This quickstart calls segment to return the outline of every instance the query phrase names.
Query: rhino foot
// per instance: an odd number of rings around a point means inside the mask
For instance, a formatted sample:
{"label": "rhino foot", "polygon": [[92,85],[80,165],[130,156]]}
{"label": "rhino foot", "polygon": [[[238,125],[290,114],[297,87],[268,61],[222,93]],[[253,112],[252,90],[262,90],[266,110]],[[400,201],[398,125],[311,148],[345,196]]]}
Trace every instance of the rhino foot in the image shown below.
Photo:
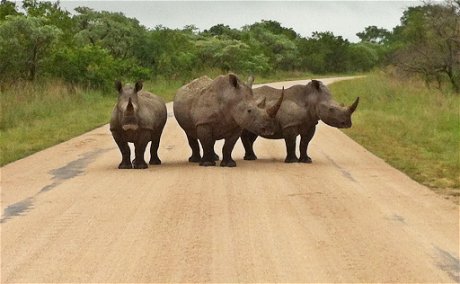
{"label": "rhino foot", "polygon": [[161,163],[162,163],[160,159],[156,158],[158,159],[151,159],[149,162],[150,165],[161,165]]}
{"label": "rhino foot", "polygon": [[204,167],[211,166],[216,166],[216,162],[214,161],[201,161],[199,165],[202,166],[206,166]]}
{"label": "rhino foot", "polygon": [[148,168],[147,162],[146,164],[145,161],[143,161],[137,162],[136,159],[133,162],[133,168],[136,169],[144,169]]}
{"label": "rhino foot", "polygon": [[227,160],[229,161],[222,160],[220,164],[221,167],[236,167],[236,162],[233,160]]}
{"label": "rhino foot", "polygon": [[308,157],[301,157],[298,162],[301,163],[312,163],[312,159],[311,158],[307,156]]}
{"label": "rhino foot", "polygon": [[245,154],[244,159],[245,160],[257,160],[257,156],[254,154]]}
{"label": "rhino foot", "polygon": [[132,169],[132,164],[129,162],[123,162],[119,164],[118,169]]}
{"label": "rhino foot", "polygon": [[197,163],[201,162],[201,157],[199,156],[195,156],[191,155],[193,156],[189,157],[188,161],[192,163]]}
{"label": "rhino foot", "polygon": [[295,157],[286,157],[285,162],[286,163],[295,163],[299,162],[299,159],[298,158],[294,156]]}

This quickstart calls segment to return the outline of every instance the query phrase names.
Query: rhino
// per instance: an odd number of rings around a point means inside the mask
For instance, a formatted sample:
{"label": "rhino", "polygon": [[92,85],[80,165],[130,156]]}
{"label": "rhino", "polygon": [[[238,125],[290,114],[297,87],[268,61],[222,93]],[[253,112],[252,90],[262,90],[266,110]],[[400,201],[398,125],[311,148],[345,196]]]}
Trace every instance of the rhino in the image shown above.
{"label": "rhino", "polygon": [[[240,136],[243,129],[247,129],[254,133],[271,136],[274,132],[275,124],[274,118],[280,107],[283,100],[283,94],[279,95],[271,106],[266,106],[265,99],[255,100],[252,93],[252,85],[253,79],[249,80],[248,84],[243,83],[234,73],[220,76],[213,80],[206,76],[196,79],[179,89],[175,96],[173,107],[175,117],[181,127],[185,132],[192,151],[189,162],[199,162],[200,166],[215,166],[218,158],[214,151],[215,140],[226,139],[222,151],[223,156],[220,166],[225,167],[235,167],[236,163],[231,156],[234,146]],[[201,157],[198,139],[203,149],[203,156]]]}
{"label": "rhino", "polygon": [[[306,85],[295,85],[285,90],[285,96],[284,101],[276,117],[276,128],[274,134],[268,135],[255,133],[250,129],[245,129],[242,133],[241,140],[245,149],[244,160],[256,160],[257,158],[253,149],[253,142],[260,136],[270,139],[285,139],[287,154],[285,160],[286,163],[300,162],[305,163],[311,163],[312,159],[308,156],[307,152],[308,146],[315,133],[317,123],[320,120],[330,126],[340,128],[350,128],[352,125],[351,116],[358,106],[359,100],[358,96],[351,106],[347,107],[340,105],[332,99],[332,96],[327,87],[321,82],[314,79]],[[279,96],[280,90],[265,86],[253,89],[254,96],[259,99],[264,97],[269,102],[276,100]],[[296,136],[301,135],[300,146],[300,158],[297,158],[295,151],[296,143]]]}
{"label": "rhino", "polygon": [[[157,153],[162,132],[166,122],[167,116],[167,112],[165,102],[159,97],[151,93],[142,90],[144,84],[140,81],[136,82],[134,87],[130,86],[123,86],[120,81],[115,81],[115,87],[119,94],[117,103],[113,109],[110,124],[110,129],[113,137],[120,150],[122,156],[122,160],[118,167],[120,169],[146,169],[148,166],[144,159],[144,153],[147,145],[151,140],[150,152],[151,156],[149,164],[154,165],[162,164]],[[131,152],[127,142],[134,143],[135,149],[135,158],[131,164],[130,158]]]}

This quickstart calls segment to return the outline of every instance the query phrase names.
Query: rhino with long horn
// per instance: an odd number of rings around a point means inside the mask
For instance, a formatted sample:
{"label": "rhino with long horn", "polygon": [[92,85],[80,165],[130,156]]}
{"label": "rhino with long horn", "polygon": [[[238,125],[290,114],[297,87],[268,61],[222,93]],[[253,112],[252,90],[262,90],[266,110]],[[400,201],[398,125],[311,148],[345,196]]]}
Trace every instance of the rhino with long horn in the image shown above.
{"label": "rhino with long horn", "polygon": [[[180,88],[176,94],[173,107],[176,119],[185,132],[192,152],[189,162],[199,162],[201,166],[214,166],[218,157],[214,151],[215,140],[226,139],[222,151],[223,156],[220,166],[235,167],[236,163],[231,156],[234,146],[244,128],[258,135],[273,135],[275,128],[275,117],[282,104],[284,94],[279,94],[272,104],[266,102],[265,97],[258,100],[254,98],[251,87],[253,79],[247,84],[243,83],[235,74],[224,75],[212,80],[205,76],[197,79]],[[201,156],[198,140],[203,148],[203,156]]]}
{"label": "rhino with long horn", "polygon": [[[276,128],[274,133],[270,135],[257,134],[249,129],[245,129],[242,134],[241,138],[245,151],[244,160],[253,160],[257,159],[253,149],[253,142],[260,136],[270,139],[284,139],[286,144],[287,154],[285,160],[286,163],[300,162],[307,163],[313,162],[307,153],[309,143],[314,135],[318,121],[320,120],[330,126],[340,128],[348,128],[352,126],[351,117],[359,103],[359,96],[350,107],[345,107],[334,101],[327,87],[321,81],[313,80],[305,85],[295,85],[285,90],[285,98],[276,116]],[[265,98],[268,103],[276,101],[280,94],[281,90],[265,86],[253,89],[253,94],[256,99],[261,99]],[[295,151],[296,145],[296,137],[301,135],[300,146],[300,158],[297,158]]]}

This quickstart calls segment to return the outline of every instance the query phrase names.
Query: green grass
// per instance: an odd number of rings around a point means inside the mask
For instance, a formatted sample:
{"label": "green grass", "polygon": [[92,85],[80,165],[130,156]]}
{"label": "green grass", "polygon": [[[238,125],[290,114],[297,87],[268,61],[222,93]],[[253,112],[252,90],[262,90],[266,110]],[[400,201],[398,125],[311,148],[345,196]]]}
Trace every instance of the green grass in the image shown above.
{"label": "green grass", "polygon": [[363,78],[354,80],[335,83],[329,87],[335,99],[340,102],[351,103],[356,96],[360,96],[361,100],[357,110],[353,116],[353,127],[343,131],[349,136],[375,154],[402,171],[418,182],[435,189],[449,189],[452,195],[460,195],[460,171],[459,164],[460,120],[459,116],[460,96],[453,94],[446,94],[434,89],[428,89],[419,82],[415,81],[401,81],[393,79],[382,73],[375,73]]}

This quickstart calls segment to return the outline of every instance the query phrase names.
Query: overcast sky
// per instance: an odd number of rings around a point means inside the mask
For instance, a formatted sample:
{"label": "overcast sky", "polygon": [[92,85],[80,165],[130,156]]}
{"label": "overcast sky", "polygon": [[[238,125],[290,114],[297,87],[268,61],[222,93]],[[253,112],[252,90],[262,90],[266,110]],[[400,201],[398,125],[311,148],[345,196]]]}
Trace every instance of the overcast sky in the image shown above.
{"label": "overcast sky", "polygon": [[72,12],[75,7],[85,6],[98,10],[102,10],[123,12],[126,16],[137,18],[142,25],[151,28],[160,25],[171,28],[182,28],[187,25],[193,24],[201,30],[208,29],[214,25],[222,23],[228,25],[233,28],[237,28],[263,20],[275,20],[279,22],[285,27],[291,28],[304,37],[309,37],[315,31],[331,31],[337,36],[342,36],[354,43],[359,40],[355,33],[363,31],[365,27],[373,25],[390,30],[400,23],[400,19],[404,10],[410,6],[422,5],[422,1],[411,1],[61,1],[61,6]]}

